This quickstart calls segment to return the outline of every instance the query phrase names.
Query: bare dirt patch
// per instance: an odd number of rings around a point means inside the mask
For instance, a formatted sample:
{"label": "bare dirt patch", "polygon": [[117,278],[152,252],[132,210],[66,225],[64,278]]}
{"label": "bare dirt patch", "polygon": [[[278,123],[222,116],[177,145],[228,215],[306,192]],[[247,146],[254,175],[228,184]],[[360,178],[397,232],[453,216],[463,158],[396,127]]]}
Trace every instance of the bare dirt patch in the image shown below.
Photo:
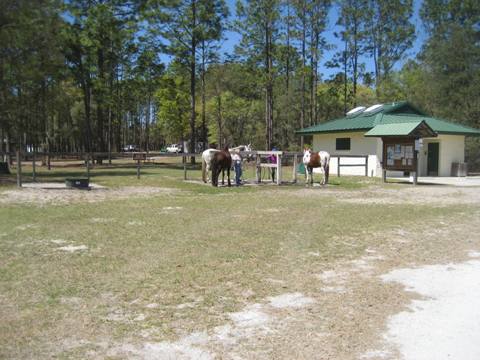
{"label": "bare dirt patch", "polygon": [[[478,339],[480,335],[480,309],[476,301],[480,296],[480,284],[477,280],[480,276],[480,261],[472,260],[463,263],[438,265],[432,265],[411,269],[398,269],[382,276],[383,281],[401,283],[406,287],[406,291],[420,294],[422,298],[413,300],[408,306],[407,310],[398,313],[388,318],[388,330],[384,335],[386,342],[395,345],[405,359],[427,360],[432,359],[480,359],[480,349],[478,345]],[[383,350],[376,350],[382,352],[387,352]]]}
{"label": "bare dirt patch", "polygon": [[157,343],[147,342],[139,345],[129,344],[120,344],[112,347],[107,353],[111,356],[123,356],[146,359],[201,359],[210,360],[220,357],[226,359],[236,359],[243,358],[243,345],[258,337],[263,338],[278,331],[278,327],[282,327],[288,321],[288,317],[278,310],[285,309],[299,309],[312,304],[314,300],[298,292],[296,293],[287,293],[265,299],[265,302],[250,304],[240,311],[227,314],[227,317],[230,321],[224,325],[218,326],[210,331],[197,332],[186,335],[176,341],[170,342],[165,341]]}
{"label": "bare dirt patch", "polygon": [[69,246],[58,247],[57,250],[58,250],[70,253],[79,252],[83,251],[88,250],[88,247],[84,245],[80,245],[76,246],[72,245],[67,245]]}
{"label": "bare dirt patch", "polygon": [[117,199],[126,199],[134,197],[147,197],[160,194],[172,194],[177,192],[177,190],[169,188],[151,187],[147,186],[137,187],[129,186],[112,189],[103,188],[88,190],[64,189],[26,188],[0,191],[0,204],[31,204],[39,206],[56,205],[62,205],[81,202],[91,203]]}
{"label": "bare dirt patch", "polygon": [[340,190],[332,188],[315,189],[307,188],[292,192],[292,195],[300,197],[332,197],[341,202],[356,204],[398,205],[407,204],[423,204],[437,206],[447,206],[457,204],[480,204],[480,190],[477,186],[471,188],[436,185],[435,186],[421,185],[416,186],[410,185],[393,185],[389,187],[374,186],[353,191],[349,190]]}
{"label": "bare dirt patch", "polygon": [[[169,227],[162,223],[162,232],[174,241],[163,243],[161,237],[150,239],[158,230],[146,227],[144,236],[135,228],[137,219],[125,229],[129,236],[118,235],[122,242],[113,242],[116,258],[98,250],[96,259],[92,251],[85,250],[74,256],[51,251],[60,261],[65,260],[65,273],[57,273],[55,280],[70,284],[72,264],[80,267],[87,258],[89,264],[111,266],[112,270],[95,288],[89,286],[79,292],[49,290],[53,296],[60,294],[57,308],[54,301],[48,302],[53,315],[49,332],[42,322],[44,311],[33,318],[40,337],[32,341],[30,322],[22,327],[25,344],[4,350],[6,357],[29,358],[40,352],[39,358],[53,358],[212,359],[401,359],[401,347],[394,343],[385,343],[384,335],[388,330],[388,319],[406,310],[414,300],[422,299],[422,294],[406,290],[401,283],[382,281],[382,275],[403,268],[419,268],[426,265],[460,263],[480,256],[480,239],[477,234],[480,223],[480,207],[471,199],[479,199],[474,189],[453,189],[437,187],[422,194],[412,186],[378,187],[355,191],[343,191],[331,188],[264,192],[260,195],[240,195],[234,206],[217,196],[214,200],[215,213],[207,208],[200,208],[216,221],[237,221],[220,236],[200,236],[203,229],[195,207],[171,197],[166,205],[163,198],[157,205],[158,211],[172,214],[185,213],[185,221]],[[52,241],[71,238],[65,234],[29,234],[25,241],[40,239],[54,248],[87,244],[86,240]],[[18,297],[15,292],[10,298],[0,299],[5,306],[4,319],[18,329]],[[39,272],[41,262],[27,250],[5,245],[6,262],[16,254],[30,256],[32,273]],[[102,231],[115,216],[115,212],[104,211],[88,226]],[[386,202],[366,203],[360,199],[378,196]],[[313,214],[316,222],[305,222],[305,208]],[[371,228],[367,221],[355,226],[363,218],[383,224]],[[329,201],[310,201],[310,197],[330,197]],[[396,210],[395,219],[387,218],[388,212]],[[97,250],[97,244],[88,241],[89,248]],[[25,234],[36,229],[27,228],[17,233]],[[212,200],[206,195],[202,195],[206,205]],[[103,266],[96,269],[95,276],[105,270]],[[219,204],[229,211],[218,212]],[[277,214],[282,221],[271,221]],[[232,239],[231,232],[241,228]],[[409,220],[402,222],[397,220],[403,216]],[[86,267],[77,279],[82,280]],[[57,321],[57,310],[63,320]],[[281,209],[278,214],[268,209]],[[8,344],[16,344],[17,337]],[[122,276],[115,278],[119,269]]]}

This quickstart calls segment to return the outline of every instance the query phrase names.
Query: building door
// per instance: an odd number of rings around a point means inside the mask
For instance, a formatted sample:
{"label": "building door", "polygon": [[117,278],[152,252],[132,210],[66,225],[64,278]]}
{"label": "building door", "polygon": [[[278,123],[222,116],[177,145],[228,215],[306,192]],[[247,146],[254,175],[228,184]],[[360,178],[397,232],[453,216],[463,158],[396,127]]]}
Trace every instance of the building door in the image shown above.
{"label": "building door", "polygon": [[430,176],[438,176],[439,154],[439,143],[429,143],[428,146],[427,170],[427,175]]}

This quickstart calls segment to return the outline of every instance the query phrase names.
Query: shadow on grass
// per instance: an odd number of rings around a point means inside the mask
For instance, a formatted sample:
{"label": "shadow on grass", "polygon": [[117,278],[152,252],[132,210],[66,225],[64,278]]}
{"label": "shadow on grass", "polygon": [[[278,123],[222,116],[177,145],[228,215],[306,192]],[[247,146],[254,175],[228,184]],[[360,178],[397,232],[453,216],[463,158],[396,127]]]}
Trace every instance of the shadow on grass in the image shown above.
{"label": "shadow on grass", "polygon": [[4,174],[0,175],[0,185],[15,185],[16,183],[16,178],[15,174],[11,174],[5,175],[7,174]]}
{"label": "shadow on grass", "polygon": [[417,182],[417,184],[415,185],[410,181],[406,180],[405,181],[399,180],[386,180],[388,181],[383,184],[389,185],[387,184],[393,184],[405,186],[406,185],[411,186],[440,186],[438,187],[447,186],[453,186],[448,184],[443,184],[427,182]]}

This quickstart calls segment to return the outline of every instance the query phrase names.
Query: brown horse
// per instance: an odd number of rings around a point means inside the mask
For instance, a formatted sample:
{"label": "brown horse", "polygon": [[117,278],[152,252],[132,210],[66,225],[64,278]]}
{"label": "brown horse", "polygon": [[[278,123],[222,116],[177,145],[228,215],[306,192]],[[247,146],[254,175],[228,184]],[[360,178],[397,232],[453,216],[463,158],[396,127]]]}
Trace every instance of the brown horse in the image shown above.
{"label": "brown horse", "polygon": [[212,173],[212,186],[218,186],[218,179],[221,171],[222,173],[222,186],[224,183],[224,175],[225,169],[227,172],[228,182],[228,186],[231,187],[230,176],[230,169],[232,166],[232,160],[227,144],[224,149],[220,151],[214,153],[211,161]]}
{"label": "brown horse", "polygon": [[[329,175],[329,170],[330,154],[325,151],[313,152],[309,149],[304,149],[303,162],[305,168],[306,182],[307,186],[309,182],[313,185],[313,168],[321,168],[323,175],[322,179],[321,184],[324,185],[328,183]],[[310,176],[310,182],[309,179],[309,174]]]}

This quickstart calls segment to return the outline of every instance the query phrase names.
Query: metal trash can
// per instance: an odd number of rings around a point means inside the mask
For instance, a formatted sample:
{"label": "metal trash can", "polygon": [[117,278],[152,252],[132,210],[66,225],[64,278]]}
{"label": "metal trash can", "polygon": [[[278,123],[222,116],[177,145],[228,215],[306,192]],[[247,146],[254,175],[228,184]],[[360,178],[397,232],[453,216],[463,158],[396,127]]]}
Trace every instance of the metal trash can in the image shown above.
{"label": "metal trash can", "polygon": [[456,177],[463,177],[467,176],[467,163],[459,162],[454,162],[452,163],[451,172],[451,176]]}
{"label": "metal trash can", "polygon": [[7,162],[0,162],[0,174],[10,174],[10,172],[9,167]]}
{"label": "metal trash can", "polygon": [[305,165],[302,163],[304,162],[300,163],[297,166],[297,173],[304,174],[305,174]]}
{"label": "metal trash can", "polygon": [[88,190],[89,188],[89,179],[87,178],[67,178],[66,177],[65,182],[67,188],[86,189]]}

